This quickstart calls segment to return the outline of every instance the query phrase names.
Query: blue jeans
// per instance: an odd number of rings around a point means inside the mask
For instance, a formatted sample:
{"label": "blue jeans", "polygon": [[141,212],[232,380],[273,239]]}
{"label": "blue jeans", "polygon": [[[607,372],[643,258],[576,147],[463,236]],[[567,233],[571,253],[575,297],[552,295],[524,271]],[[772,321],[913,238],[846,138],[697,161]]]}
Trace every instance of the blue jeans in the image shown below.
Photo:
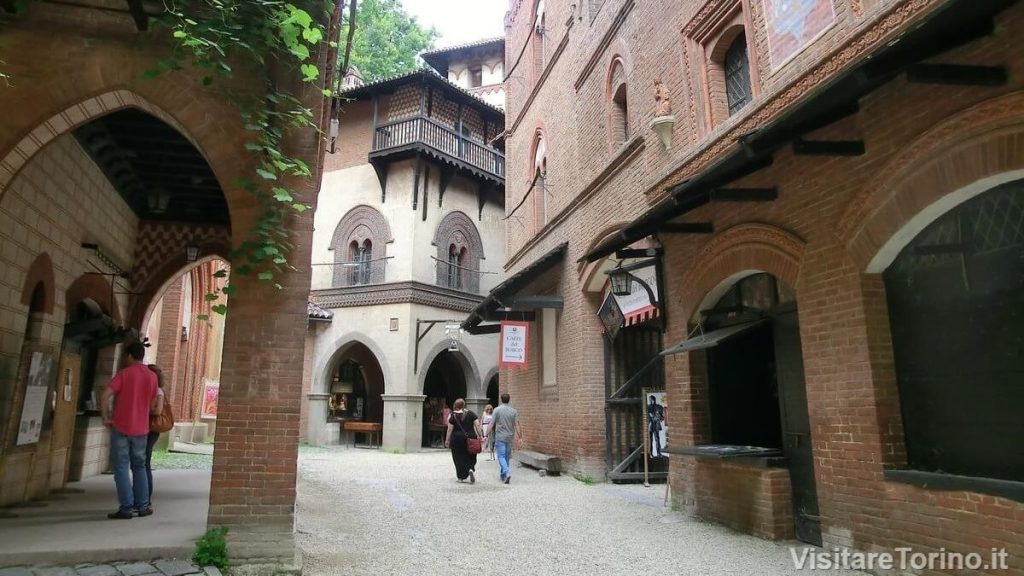
{"label": "blue jeans", "polygon": [[147,435],[133,436],[127,436],[112,427],[111,432],[111,450],[114,467],[114,478],[118,496],[120,511],[140,510],[149,507],[149,485],[146,468],[146,459]]}
{"label": "blue jeans", "polygon": [[501,479],[503,479],[510,476],[509,458],[510,458],[512,451],[512,442],[505,442],[495,439],[495,449],[500,468]]}

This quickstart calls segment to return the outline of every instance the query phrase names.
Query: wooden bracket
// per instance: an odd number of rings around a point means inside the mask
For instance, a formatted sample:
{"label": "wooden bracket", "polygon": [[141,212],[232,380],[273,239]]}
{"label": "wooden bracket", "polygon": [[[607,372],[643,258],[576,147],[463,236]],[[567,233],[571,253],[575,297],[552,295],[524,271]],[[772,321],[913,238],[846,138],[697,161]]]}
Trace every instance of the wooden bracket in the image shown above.
{"label": "wooden bracket", "polygon": [[833,141],[811,141],[798,138],[793,141],[793,149],[795,154],[800,155],[827,156],[859,156],[865,154],[865,146],[863,140]]}

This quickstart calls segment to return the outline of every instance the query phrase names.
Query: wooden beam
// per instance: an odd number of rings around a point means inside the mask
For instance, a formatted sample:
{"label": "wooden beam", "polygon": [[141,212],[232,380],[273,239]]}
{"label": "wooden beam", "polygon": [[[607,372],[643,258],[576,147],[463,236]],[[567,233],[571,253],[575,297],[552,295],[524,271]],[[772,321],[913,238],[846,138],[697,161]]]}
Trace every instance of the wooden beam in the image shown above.
{"label": "wooden beam", "polygon": [[536,313],[532,311],[510,311],[506,312],[500,311],[488,311],[484,316],[483,320],[488,321],[517,321],[532,322],[536,320]]}
{"label": "wooden beam", "polygon": [[913,83],[976,86],[1001,86],[1006,84],[1008,76],[1004,67],[946,64],[916,64],[907,69],[907,81]]}
{"label": "wooden beam", "polygon": [[417,153],[414,175],[414,184],[412,202],[412,209],[415,211],[418,207],[420,178],[422,171],[422,156]]}
{"label": "wooden beam", "polygon": [[382,162],[371,162],[372,165],[377,175],[381,187],[382,193],[381,202],[384,203],[386,199],[388,165]]}
{"label": "wooden beam", "polygon": [[142,5],[142,0],[127,0],[128,6],[138,31],[143,32],[148,31],[148,21],[149,19]]}
{"label": "wooden beam", "polygon": [[691,222],[677,223],[669,222],[660,225],[657,230],[659,233],[674,234],[709,234],[714,232],[714,225],[710,222]]}
{"label": "wooden beam", "polygon": [[642,258],[648,258],[660,256],[663,254],[663,250],[659,248],[633,249],[626,248],[615,251],[615,255],[617,259]]}
{"label": "wooden beam", "polygon": [[517,296],[501,300],[504,307],[514,310],[522,310],[553,309],[560,310],[564,308],[564,300],[561,296],[547,295],[539,295],[535,296]]}
{"label": "wooden beam", "polygon": [[442,164],[439,182],[438,207],[442,206],[443,197],[447,188],[450,184],[454,177],[455,173],[455,168],[446,164]]}
{"label": "wooden beam", "polygon": [[793,149],[795,154],[800,155],[827,156],[859,156],[865,154],[865,146],[863,140],[811,141],[798,138],[793,141]]}
{"label": "wooden beam", "polygon": [[478,325],[470,328],[466,330],[469,334],[474,335],[499,334],[501,328],[500,324],[490,324],[488,325]]}
{"label": "wooden beam", "polygon": [[778,198],[777,188],[772,187],[770,188],[719,188],[711,191],[710,196],[710,200],[716,202],[761,202],[772,201]]}

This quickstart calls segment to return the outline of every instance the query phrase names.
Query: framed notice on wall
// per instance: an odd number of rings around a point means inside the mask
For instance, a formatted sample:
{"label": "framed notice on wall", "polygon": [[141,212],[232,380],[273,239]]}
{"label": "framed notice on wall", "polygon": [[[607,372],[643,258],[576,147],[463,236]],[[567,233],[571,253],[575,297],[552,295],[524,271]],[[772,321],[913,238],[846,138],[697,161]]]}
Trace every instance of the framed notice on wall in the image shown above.
{"label": "framed notice on wall", "polygon": [[528,336],[529,324],[525,322],[516,322],[509,321],[501,323],[500,336],[499,367],[515,369],[526,369],[528,362]]}
{"label": "framed notice on wall", "polygon": [[18,446],[39,442],[49,393],[53,378],[53,358],[51,354],[35,351],[31,356],[29,369],[16,442]]}

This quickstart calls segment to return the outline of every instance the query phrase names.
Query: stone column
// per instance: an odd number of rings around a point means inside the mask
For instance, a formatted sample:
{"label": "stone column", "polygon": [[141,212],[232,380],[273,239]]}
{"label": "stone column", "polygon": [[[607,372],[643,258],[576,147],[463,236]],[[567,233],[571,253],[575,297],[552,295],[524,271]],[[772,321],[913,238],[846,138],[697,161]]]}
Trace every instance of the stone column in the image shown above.
{"label": "stone column", "polygon": [[306,395],[308,407],[307,428],[305,433],[306,439],[310,444],[320,446],[339,444],[339,432],[337,423],[332,425],[326,421],[326,417],[330,395],[326,393],[310,393]]}
{"label": "stone column", "polygon": [[395,395],[383,394],[382,398],[384,403],[384,411],[382,447],[403,450],[407,452],[419,451],[422,446],[424,395]]}
{"label": "stone column", "polygon": [[466,398],[465,400],[468,409],[472,411],[480,417],[483,418],[483,410],[489,401],[487,398]]}

